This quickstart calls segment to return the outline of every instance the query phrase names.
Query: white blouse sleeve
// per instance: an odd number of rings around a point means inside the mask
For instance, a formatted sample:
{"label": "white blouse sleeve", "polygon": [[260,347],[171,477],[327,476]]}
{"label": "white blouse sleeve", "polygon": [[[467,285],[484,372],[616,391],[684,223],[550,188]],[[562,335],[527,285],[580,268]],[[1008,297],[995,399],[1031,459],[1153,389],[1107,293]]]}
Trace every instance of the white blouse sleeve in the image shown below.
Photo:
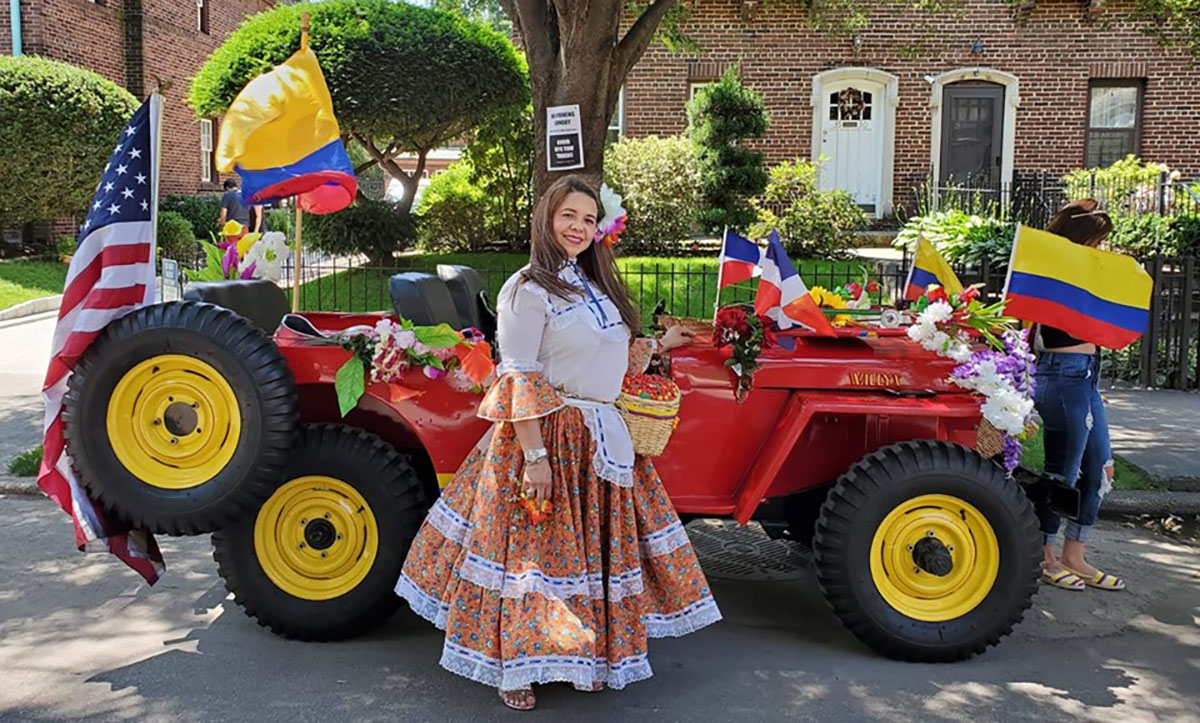
{"label": "white blouse sleeve", "polygon": [[517,286],[519,275],[508,280],[498,296],[497,315],[497,338],[501,362],[497,369],[498,374],[509,372],[540,372],[544,369],[538,359],[547,319],[548,296],[542,289],[529,282]]}

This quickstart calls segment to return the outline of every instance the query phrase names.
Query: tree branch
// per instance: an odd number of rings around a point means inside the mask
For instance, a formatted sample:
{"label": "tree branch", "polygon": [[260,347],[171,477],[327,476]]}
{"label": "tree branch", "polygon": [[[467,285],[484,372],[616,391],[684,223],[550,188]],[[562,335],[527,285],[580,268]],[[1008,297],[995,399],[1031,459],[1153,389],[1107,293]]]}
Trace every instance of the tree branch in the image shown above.
{"label": "tree branch", "polygon": [[627,73],[640,58],[652,39],[661,21],[668,11],[676,4],[677,0],[656,0],[650,6],[643,11],[618,44],[620,78],[624,78]]}
{"label": "tree branch", "polygon": [[361,174],[364,171],[376,165],[377,165],[378,161],[373,159],[357,166],[354,170],[355,175]]}

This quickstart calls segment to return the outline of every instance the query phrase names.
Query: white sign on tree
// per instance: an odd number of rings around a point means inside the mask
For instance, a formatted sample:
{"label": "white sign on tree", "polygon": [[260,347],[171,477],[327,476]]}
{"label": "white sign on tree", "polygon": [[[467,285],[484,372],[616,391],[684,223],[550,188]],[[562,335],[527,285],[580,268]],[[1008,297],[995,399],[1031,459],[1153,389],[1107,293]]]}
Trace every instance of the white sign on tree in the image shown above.
{"label": "white sign on tree", "polygon": [[575,105],[547,107],[547,165],[549,171],[563,171],[584,168],[582,129],[579,106]]}

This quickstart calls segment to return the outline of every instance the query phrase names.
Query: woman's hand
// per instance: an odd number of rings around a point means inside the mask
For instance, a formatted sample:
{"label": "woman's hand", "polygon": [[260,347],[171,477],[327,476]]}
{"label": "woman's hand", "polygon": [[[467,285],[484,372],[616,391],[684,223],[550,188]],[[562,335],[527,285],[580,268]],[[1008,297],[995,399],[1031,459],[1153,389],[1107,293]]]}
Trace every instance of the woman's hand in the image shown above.
{"label": "woman's hand", "polygon": [[523,475],[523,490],[526,496],[534,498],[539,504],[545,501],[551,501],[551,471],[548,459],[543,459],[531,465],[525,465]]}
{"label": "woman's hand", "polygon": [[669,327],[659,340],[660,350],[665,351],[690,344],[695,335],[690,331],[679,325]]}

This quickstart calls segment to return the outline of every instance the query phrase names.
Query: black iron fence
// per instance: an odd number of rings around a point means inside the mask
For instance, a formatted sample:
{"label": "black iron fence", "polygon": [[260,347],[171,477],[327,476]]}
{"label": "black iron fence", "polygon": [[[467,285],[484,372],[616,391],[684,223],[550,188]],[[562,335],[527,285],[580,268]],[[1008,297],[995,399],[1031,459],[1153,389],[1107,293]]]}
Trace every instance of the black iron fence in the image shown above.
{"label": "black iron fence", "polygon": [[914,194],[910,211],[918,214],[940,209],[955,208],[974,214],[1019,222],[1036,227],[1043,227],[1052,215],[1066,203],[1079,198],[1095,198],[1111,214],[1178,216],[1200,216],[1200,181],[1187,181],[1164,170],[1152,179],[1134,180],[1113,180],[1095,172],[1073,175],[1069,181],[1060,175],[1041,171],[1015,171],[1011,182],[970,179],[960,182],[934,181],[928,176],[918,176],[909,180]]}

